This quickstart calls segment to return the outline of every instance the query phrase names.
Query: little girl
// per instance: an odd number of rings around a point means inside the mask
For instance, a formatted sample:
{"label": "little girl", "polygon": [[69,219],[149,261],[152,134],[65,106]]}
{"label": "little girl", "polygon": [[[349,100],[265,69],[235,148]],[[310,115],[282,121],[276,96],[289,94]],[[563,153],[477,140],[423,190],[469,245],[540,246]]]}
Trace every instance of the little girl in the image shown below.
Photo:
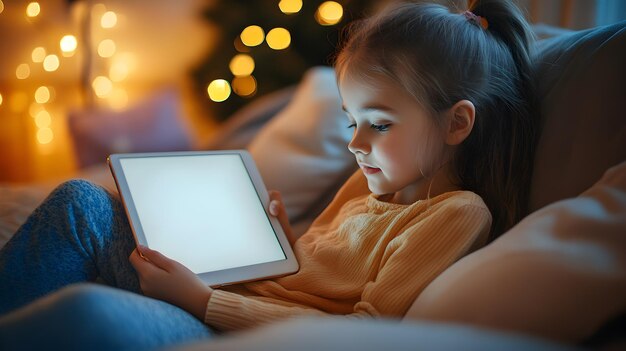
{"label": "little girl", "polygon": [[[209,337],[213,332],[244,329],[290,317],[310,315],[342,315],[348,318],[401,318],[427,284],[459,258],[482,246],[515,223],[524,214],[535,138],[529,75],[531,35],[523,17],[513,4],[500,0],[475,1],[466,12],[454,13],[439,5],[404,4],[354,26],[336,61],[337,81],[353,137],[348,146],[360,167],[301,239],[291,241],[301,269],[291,276],[215,289],[205,286],[189,269],[149,248],[138,248],[146,258],[139,256],[120,201],[99,187],[83,181],[71,181],[58,187],[32,215],[0,253],[0,341],[10,348],[150,349]],[[270,213],[290,232],[279,194],[271,194]],[[117,289],[93,284],[73,284],[98,279]]]}

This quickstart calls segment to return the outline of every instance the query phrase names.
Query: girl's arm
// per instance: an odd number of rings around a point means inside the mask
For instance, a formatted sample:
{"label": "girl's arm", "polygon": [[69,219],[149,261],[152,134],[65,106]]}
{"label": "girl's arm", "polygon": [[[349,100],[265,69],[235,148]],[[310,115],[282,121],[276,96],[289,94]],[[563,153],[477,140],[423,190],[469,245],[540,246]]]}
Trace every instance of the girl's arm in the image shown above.
{"label": "girl's arm", "polygon": [[[488,233],[491,225],[491,217],[485,206],[463,205],[450,208],[432,215],[429,221],[419,223],[400,233],[406,239],[386,257],[382,261],[377,276],[366,284],[359,301],[354,304],[352,313],[340,317],[348,318],[402,317],[419,294],[431,281],[456,261],[468,253],[480,239]],[[327,312],[302,305],[288,304],[281,300],[265,297],[261,298],[244,296],[223,290],[215,290],[208,302],[205,318],[205,322],[219,330],[233,330],[246,329],[290,317],[332,315]],[[261,284],[276,284],[273,282],[265,282]]]}

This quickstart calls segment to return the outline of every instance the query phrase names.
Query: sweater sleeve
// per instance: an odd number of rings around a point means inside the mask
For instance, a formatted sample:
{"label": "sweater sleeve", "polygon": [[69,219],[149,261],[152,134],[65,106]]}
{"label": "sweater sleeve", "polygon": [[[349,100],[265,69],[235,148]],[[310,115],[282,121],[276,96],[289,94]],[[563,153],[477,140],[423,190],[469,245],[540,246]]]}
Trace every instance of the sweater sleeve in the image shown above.
{"label": "sweater sleeve", "polygon": [[[377,276],[365,285],[360,301],[354,305],[354,312],[344,316],[348,318],[369,318],[382,316],[395,317],[402,316],[422,290],[439,274],[449,266],[468,252],[478,238],[483,237],[489,230],[492,218],[486,208],[473,205],[464,205],[453,209],[448,208],[424,221],[408,228],[401,234],[404,238],[401,244],[383,258]],[[312,316],[329,315],[325,312],[304,306],[289,305],[269,298],[258,299],[220,290],[215,290],[208,302],[205,317],[205,323],[220,330],[231,330],[246,329],[282,319],[299,316]]]}

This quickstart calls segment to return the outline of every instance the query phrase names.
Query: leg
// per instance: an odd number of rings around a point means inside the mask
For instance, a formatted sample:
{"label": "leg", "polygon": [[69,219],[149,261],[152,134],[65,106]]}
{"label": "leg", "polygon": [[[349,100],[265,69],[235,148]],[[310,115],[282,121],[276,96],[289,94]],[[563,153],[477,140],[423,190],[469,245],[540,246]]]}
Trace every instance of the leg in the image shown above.
{"label": "leg", "polygon": [[125,212],[119,200],[102,188],[82,180],[73,180],[61,185],[34,211],[26,222],[0,252],[0,314],[10,311],[69,284],[94,280],[100,276],[107,284],[133,291],[140,291],[137,277],[127,258],[135,246]]}
{"label": "leg", "polygon": [[147,350],[210,338],[212,333],[208,327],[185,311],[169,304],[133,293],[100,285],[90,284],[76,284],[60,290],[16,311],[0,317],[0,348],[8,350]]}

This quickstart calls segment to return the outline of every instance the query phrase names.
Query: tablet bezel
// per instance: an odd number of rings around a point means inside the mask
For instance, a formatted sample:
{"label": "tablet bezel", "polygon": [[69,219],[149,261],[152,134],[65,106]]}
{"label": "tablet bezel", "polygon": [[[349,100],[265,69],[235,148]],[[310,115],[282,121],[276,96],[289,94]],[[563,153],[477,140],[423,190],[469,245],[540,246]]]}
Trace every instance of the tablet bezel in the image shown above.
{"label": "tablet bezel", "polygon": [[135,204],[132,198],[129,186],[120,162],[122,159],[158,157],[177,157],[223,155],[239,155],[261,203],[263,209],[276,236],[286,258],[282,260],[226,269],[217,271],[197,273],[198,277],[209,286],[215,287],[277,277],[298,272],[299,266],[288,240],[277,218],[269,214],[269,195],[258,170],[250,154],[245,150],[223,150],[219,151],[193,151],[171,152],[133,153],[112,154],[107,157],[107,161],[114,179],[131,226],[136,245],[148,246],[145,234],[141,225]]}

